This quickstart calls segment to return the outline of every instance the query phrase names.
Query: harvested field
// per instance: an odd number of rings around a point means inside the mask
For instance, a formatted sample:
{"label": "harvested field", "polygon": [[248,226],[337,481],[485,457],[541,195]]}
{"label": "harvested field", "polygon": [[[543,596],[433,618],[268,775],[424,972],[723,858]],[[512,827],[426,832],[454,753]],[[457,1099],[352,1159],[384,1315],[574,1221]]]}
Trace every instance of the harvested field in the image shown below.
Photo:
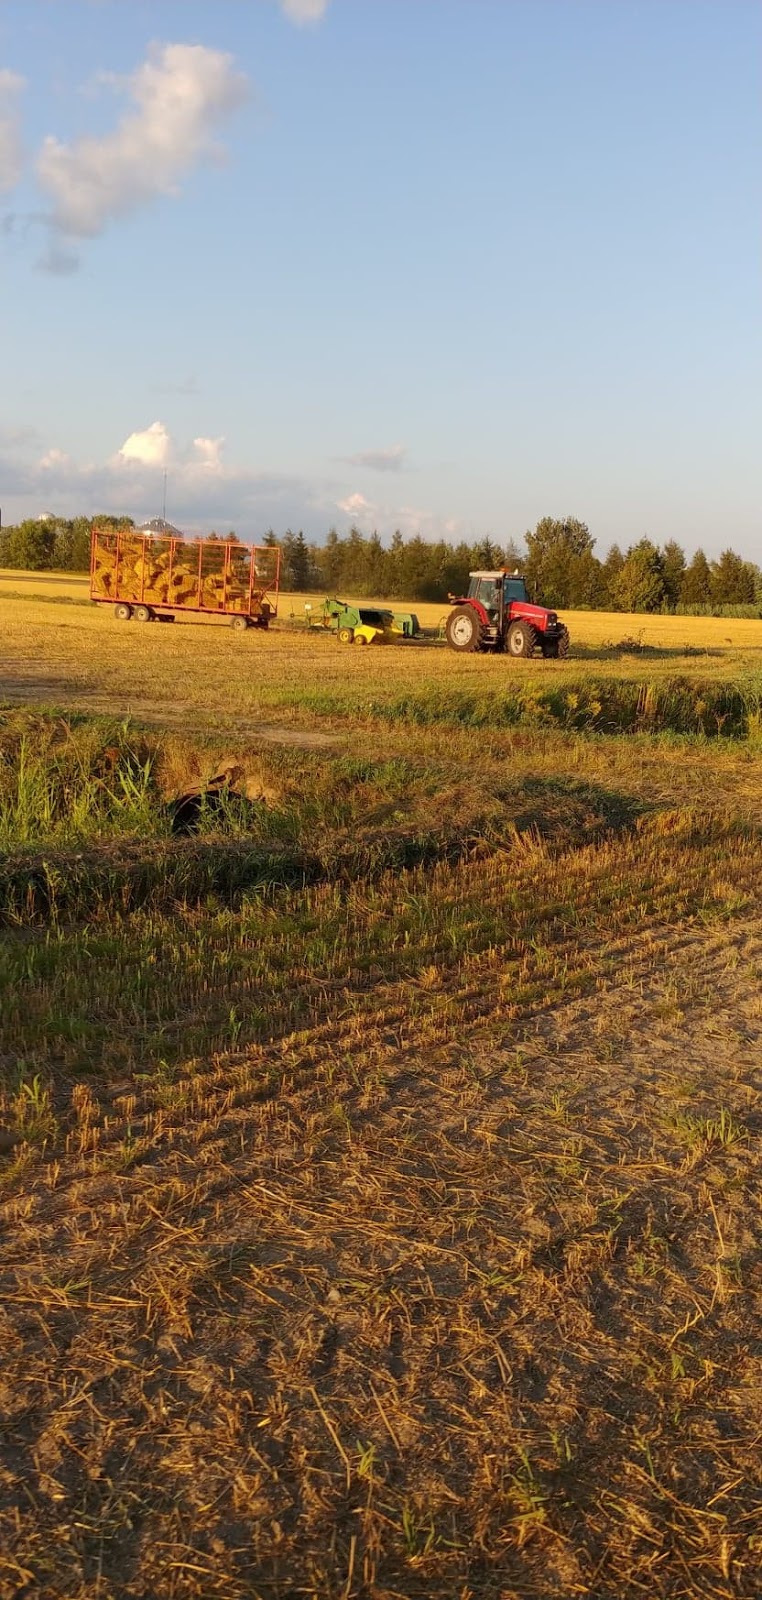
{"label": "harvested field", "polygon": [[[0,1217],[0,1593],[36,1600],[296,1600],[502,1600],[588,1596],[593,1600],[753,1600],[762,1564],[761,990],[762,624],[674,619],[683,631],[640,652],[625,641],[645,619],[616,617],[598,643],[571,621],[577,654],[562,662],[461,659],[431,643],[361,652],[284,627],[265,637],[185,624],[144,635],[95,611],[30,601],[0,604]],[[185,837],[173,830],[174,802],[223,772],[229,779]]]}

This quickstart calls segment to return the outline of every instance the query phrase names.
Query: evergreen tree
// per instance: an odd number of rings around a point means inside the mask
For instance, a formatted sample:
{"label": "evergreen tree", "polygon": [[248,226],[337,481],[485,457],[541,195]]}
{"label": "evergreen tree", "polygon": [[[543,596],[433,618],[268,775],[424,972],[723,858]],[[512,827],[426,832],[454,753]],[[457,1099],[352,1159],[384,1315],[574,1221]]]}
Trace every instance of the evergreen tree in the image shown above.
{"label": "evergreen tree", "polygon": [[611,547],[602,566],[602,577],[604,600],[603,604],[613,610],[619,609],[618,584],[618,579],[624,565],[625,557],[618,544],[614,543]]}
{"label": "evergreen tree", "polygon": [[668,606],[673,609],[681,600],[682,587],[686,570],[686,561],[682,547],[674,540],[669,540],[663,547],[663,569],[665,600]]}
{"label": "evergreen tree", "polygon": [[636,545],[629,548],[616,582],[615,592],[622,610],[633,612],[654,612],[660,609],[665,598],[664,568],[663,557],[657,547],[647,538],[643,538]]}
{"label": "evergreen tree", "polygon": [[731,605],[749,605],[754,603],[756,586],[754,568],[731,550],[727,548],[711,568],[710,591],[711,602],[714,606]]}
{"label": "evergreen tree", "polygon": [[709,605],[711,595],[711,569],[703,550],[698,549],[686,568],[680,585],[679,602],[686,607]]}

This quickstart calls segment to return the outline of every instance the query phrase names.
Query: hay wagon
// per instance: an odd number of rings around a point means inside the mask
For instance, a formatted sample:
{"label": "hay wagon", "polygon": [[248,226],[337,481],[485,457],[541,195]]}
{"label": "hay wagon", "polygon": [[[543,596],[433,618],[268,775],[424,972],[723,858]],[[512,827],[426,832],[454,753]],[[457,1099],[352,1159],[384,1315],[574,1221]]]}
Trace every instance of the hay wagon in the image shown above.
{"label": "hay wagon", "polygon": [[249,546],[234,540],[203,539],[188,541],[181,537],[134,531],[94,530],[91,538],[90,597],[95,603],[111,605],[118,620],[172,621],[178,611],[225,617],[233,628],[267,627],[277,612],[281,552],[277,546]]}

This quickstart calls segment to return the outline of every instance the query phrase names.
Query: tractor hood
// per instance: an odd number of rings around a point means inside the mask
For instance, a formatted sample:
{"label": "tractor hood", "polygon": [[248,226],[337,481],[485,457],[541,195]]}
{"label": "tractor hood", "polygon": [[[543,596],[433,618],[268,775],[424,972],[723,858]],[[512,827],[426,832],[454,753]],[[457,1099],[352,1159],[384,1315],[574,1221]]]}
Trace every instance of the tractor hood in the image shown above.
{"label": "tractor hood", "polygon": [[539,606],[523,601],[510,601],[509,610],[511,619],[522,618],[531,623],[545,626],[551,617],[555,619],[556,613],[548,608]]}

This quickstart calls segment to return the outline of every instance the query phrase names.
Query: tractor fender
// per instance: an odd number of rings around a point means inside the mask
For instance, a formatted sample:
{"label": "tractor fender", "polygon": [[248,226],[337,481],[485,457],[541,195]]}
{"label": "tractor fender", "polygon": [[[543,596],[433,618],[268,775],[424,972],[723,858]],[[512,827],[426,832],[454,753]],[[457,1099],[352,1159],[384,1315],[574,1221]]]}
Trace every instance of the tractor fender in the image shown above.
{"label": "tractor fender", "polygon": [[476,613],[483,627],[488,628],[491,626],[490,618],[486,609],[480,601],[473,598],[466,597],[457,599],[452,603],[457,606],[468,606]]}

